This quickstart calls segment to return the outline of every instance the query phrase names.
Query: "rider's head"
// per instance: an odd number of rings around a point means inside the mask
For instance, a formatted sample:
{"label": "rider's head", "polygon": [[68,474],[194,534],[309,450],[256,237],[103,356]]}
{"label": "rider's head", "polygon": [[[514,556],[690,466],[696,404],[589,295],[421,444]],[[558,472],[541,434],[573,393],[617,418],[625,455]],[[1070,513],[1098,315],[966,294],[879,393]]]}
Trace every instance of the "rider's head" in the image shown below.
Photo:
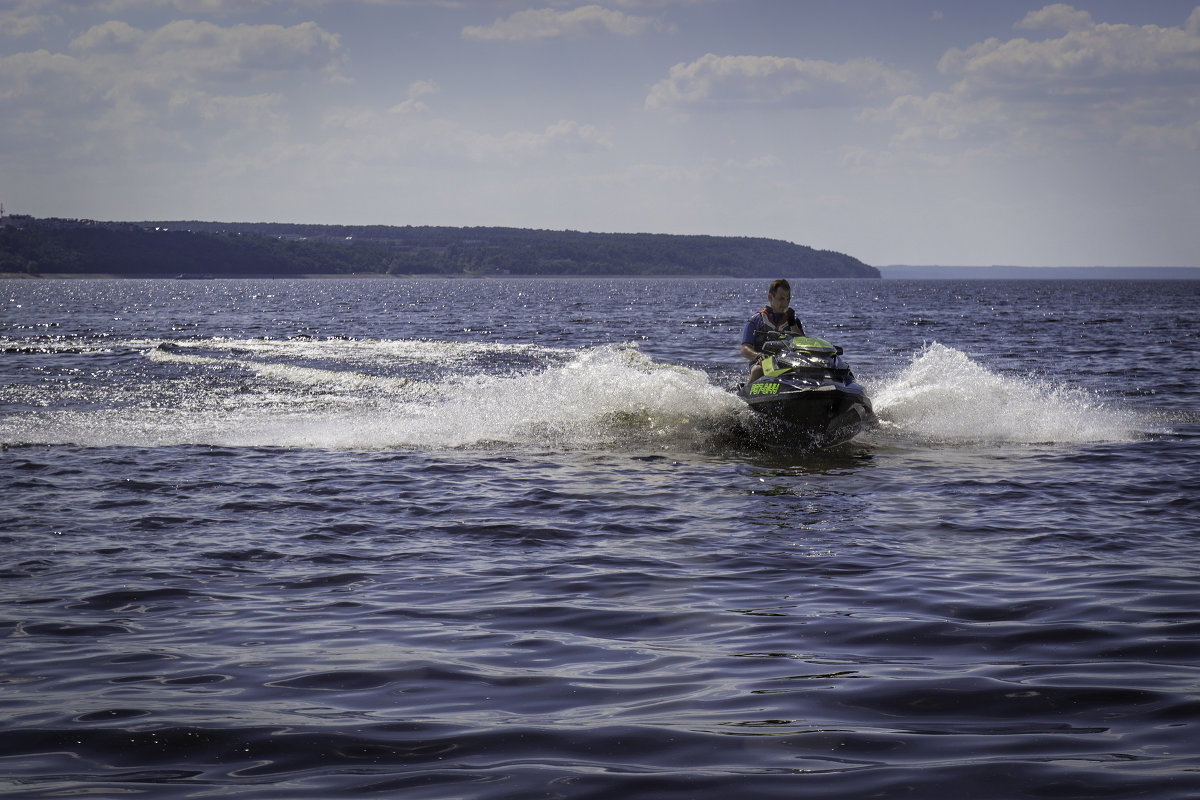
{"label": "rider's head", "polygon": [[768,302],[771,310],[777,314],[785,313],[790,305],[791,291],[789,282],[784,279],[777,279],[771,283],[768,294]]}

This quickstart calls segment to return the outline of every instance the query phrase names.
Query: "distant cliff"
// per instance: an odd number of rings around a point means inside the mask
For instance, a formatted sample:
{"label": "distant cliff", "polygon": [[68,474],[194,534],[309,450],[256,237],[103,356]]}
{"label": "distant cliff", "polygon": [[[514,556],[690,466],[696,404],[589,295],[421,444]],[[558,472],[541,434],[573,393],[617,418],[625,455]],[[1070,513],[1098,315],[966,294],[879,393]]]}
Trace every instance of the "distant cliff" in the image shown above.
{"label": "distant cliff", "polygon": [[599,233],[484,227],[345,226],[183,221],[133,223],[6,217],[0,227],[0,273],[39,274],[100,274],[133,277],[167,277],[201,275],[220,277],[296,276],[318,274],[556,275],[573,276],[702,276],[816,278],[880,278],[879,271],[850,256],[767,238]]}

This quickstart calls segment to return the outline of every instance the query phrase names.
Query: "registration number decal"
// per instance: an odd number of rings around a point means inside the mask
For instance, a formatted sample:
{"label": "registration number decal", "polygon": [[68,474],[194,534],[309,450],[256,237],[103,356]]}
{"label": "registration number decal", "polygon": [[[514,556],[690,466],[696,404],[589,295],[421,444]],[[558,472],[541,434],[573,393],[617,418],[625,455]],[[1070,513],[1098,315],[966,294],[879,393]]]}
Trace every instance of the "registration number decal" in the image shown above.
{"label": "registration number decal", "polygon": [[780,383],[758,383],[750,385],[750,395],[774,395],[778,393],[780,387]]}

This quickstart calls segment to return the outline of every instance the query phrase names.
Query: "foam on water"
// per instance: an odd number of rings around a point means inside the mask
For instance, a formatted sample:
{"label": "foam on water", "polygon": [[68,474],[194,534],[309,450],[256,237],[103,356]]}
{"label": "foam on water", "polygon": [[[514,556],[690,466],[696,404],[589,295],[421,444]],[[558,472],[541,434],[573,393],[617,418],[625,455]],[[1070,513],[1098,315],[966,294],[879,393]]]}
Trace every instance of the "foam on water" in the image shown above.
{"label": "foam on water", "polygon": [[567,351],[537,345],[519,344],[502,344],[474,341],[462,342],[427,340],[322,339],[312,338],[282,339],[212,339],[167,342],[139,340],[128,343],[133,347],[144,350],[152,360],[200,363],[238,363],[252,370],[265,363],[288,363],[300,360],[319,360],[336,364],[342,367],[428,363],[480,364],[501,357],[556,355]]}
{"label": "foam on water", "polygon": [[[488,442],[529,443],[557,447],[590,447],[608,442],[667,447],[721,419],[740,406],[736,398],[710,384],[704,372],[658,364],[632,348],[600,347],[575,354],[568,360],[539,373],[510,377],[480,375],[415,415],[400,407],[385,431],[396,443],[465,446]],[[445,421],[454,421],[448,431]]]}
{"label": "foam on water", "polygon": [[182,363],[202,366],[209,365],[222,367],[235,366],[263,377],[296,385],[348,391],[387,388],[397,391],[402,389],[420,393],[422,389],[419,382],[404,378],[383,378],[352,371],[314,368],[292,364],[250,360],[242,358],[227,358],[199,355],[181,351],[177,348],[154,348],[146,354],[153,361]]}
{"label": "foam on water", "polygon": [[337,448],[417,447],[434,449],[516,445],[558,449],[585,448],[611,443],[638,447],[675,446],[737,408],[737,399],[709,384],[704,372],[656,364],[633,348],[603,347],[572,353],[562,362],[538,371],[515,375],[495,375],[484,372],[461,374],[438,384],[418,398],[395,396],[378,403],[368,414],[338,415],[330,418],[294,420],[284,429],[276,428],[270,438],[282,444]]}
{"label": "foam on water", "polygon": [[[605,447],[662,449],[704,447],[714,434],[730,431],[748,412],[743,403],[701,371],[654,361],[631,344],[574,350],[533,345],[425,340],[297,339],[225,339],[220,337],[172,342],[137,340],[120,345],[143,353],[151,368],[139,383],[103,382],[81,388],[68,382],[23,391],[65,393],[22,398],[39,409],[0,418],[0,441],[11,443],[69,443],[97,446],[202,445],[312,447],[333,449],[519,447],[562,449]],[[882,423],[876,437],[902,437],[937,443],[1076,443],[1133,440],[1148,433],[1148,420],[1078,387],[1053,385],[1044,378],[997,373],[951,347],[933,343],[921,350],[899,374],[865,383]],[[67,392],[91,396],[90,408],[62,404]],[[101,352],[112,354],[115,343],[106,341]]]}
{"label": "foam on water", "polygon": [[[0,419],[0,436],[4,442],[148,446],[194,444],[364,449],[413,447],[431,449],[506,446],[566,449],[616,444],[625,447],[677,447],[719,425],[743,408],[734,396],[711,384],[701,371],[654,362],[632,346],[606,346],[575,351],[534,346],[417,341],[303,340],[207,340],[150,345],[144,352],[151,364],[182,366],[185,377],[156,376],[144,397],[112,398],[108,408],[35,411]],[[405,375],[404,370],[424,370],[422,378]]]}
{"label": "foam on water", "polygon": [[975,361],[962,352],[935,342],[924,347],[900,373],[867,387],[884,432],[898,432],[937,442],[1077,443],[1134,440],[1146,433],[1146,421],[1127,409],[1121,409],[1080,388],[1054,385],[1041,377],[1002,375]]}

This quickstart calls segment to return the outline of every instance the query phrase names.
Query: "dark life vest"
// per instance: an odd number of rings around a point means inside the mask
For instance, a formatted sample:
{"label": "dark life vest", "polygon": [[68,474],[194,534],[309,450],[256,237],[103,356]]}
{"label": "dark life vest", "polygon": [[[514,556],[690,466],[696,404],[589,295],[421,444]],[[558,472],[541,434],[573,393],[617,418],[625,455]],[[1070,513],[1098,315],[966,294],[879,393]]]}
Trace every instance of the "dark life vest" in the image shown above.
{"label": "dark life vest", "polygon": [[754,331],[756,349],[761,350],[770,332],[777,331],[782,331],[794,326],[799,330],[799,335],[803,335],[803,327],[800,321],[796,319],[794,310],[789,307],[783,318],[778,324],[772,321],[772,315],[768,307],[760,310],[759,314],[762,324]]}

